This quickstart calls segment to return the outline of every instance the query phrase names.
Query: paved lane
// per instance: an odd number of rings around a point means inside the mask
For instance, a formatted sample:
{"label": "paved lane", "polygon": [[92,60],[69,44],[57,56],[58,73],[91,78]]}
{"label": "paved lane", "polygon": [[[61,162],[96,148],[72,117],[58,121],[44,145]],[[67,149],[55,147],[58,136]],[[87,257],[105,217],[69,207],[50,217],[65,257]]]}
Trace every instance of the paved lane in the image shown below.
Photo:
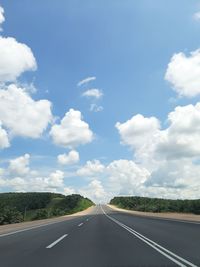
{"label": "paved lane", "polygon": [[[69,266],[76,267],[102,267],[106,266],[110,267],[147,266],[200,266],[200,257],[199,253],[200,243],[200,237],[199,235],[200,225],[187,224],[148,218],[144,218],[116,212],[105,206],[96,206],[92,215],[82,216],[58,223],[38,228],[8,236],[0,237],[0,266],[5,267],[43,267],[47,266],[51,267],[55,266],[60,267]],[[145,239],[133,234],[133,230],[147,238],[154,241],[163,247],[173,252],[184,260],[188,260],[189,264],[166,252],[166,256],[158,251],[160,249]]]}

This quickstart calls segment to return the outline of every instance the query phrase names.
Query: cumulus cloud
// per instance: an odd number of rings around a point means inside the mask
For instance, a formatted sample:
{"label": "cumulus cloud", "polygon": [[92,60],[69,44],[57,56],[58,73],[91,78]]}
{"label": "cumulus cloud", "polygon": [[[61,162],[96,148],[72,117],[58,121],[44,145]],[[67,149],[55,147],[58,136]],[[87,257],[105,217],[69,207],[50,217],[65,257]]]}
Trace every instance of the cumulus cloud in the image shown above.
{"label": "cumulus cloud", "polygon": [[64,190],[64,194],[67,195],[75,194],[76,192],[73,188],[69,187],[65,187]]}
{"label": "cumulus cloud", "polygon": [[[113,196],[120,195],[141,195],[143,190],[144,184],[150,176],[150,172],[145,168],[133,162],[135,161],[122,159],[113,161],[106,166],[102,165],[99,161],[88,161],[85,166],[84,166],[77,171],[77,175],[86,177],[90,176],[92,180],[89,185],[81,189],[80,193],[84,194],[92,199],[96,202],[106,202],[110,200]],[[99,178],[93,178],[97,176]]]}
{"label": "cumulus cloud", "polygon": [[93,139],[93,134],[89,127],[89,126],[86,122],[82,120],[82,116],[80,111],[72,109],[70,109],[65,115],[63,119],[61,120],[60,124],[54,124],[51,129],[50,134],[55,144],[61,146],[71,148],[77,147],[79,145],[85,144],[91,142]]}
{"label": "cumulus cloud", "polygon": [[99,105],[93,103],[93,104],[90,105],[90,111],[96,112],[100,112],[103,111],[103,106],[99,106]]}
{"label": "cumulus cloud", "polygon": [[[27,166],[23,161],[23,157],[22,155],[21,160],[19,156],[17,164],[15,161],[14,165],[13,172],[13,175],[15,171],[16,176],[12,177],[14,178],[8,177],[0,178],[0,183],[2,187],[6,187],[10,190],[25,192],[36,191],[42,191],[63,192],[64,184],[64,174],[62,171],[58,170],[51,172],[49,175],[45,176],[37,176],[35,177]],[[11,167],[9,166],[9,171]]]}
{"label": "cumulus cloud", "polygon": [[7,132],[5,132],[7,131],[3,129],[1,125],[1,121],[0,124],[0,149],[6,148],[10,146],[10,145]]}
{"label": "cumulus cloud", "polygon": [[183,53],[181,52],[173,55],[168,66],[167,70],[165,74],[165,79],[171,83],[173,87],[173,89],[177,92],[179,96],[192,97],[196,96],[200,94],[200,51],[198,48],[198,50],[191,52],[189,56],[187,56]]}
{"label": "cumulus cloud", "polygon": [[2,31],[1,25],[5,20],[4,14],[4,10],[3,7],[0,6],[0,31]]}
{"label": "cumulus cloud", "polygon": [[6,171],[2,168],[0,168],[0,177],[2,177],[2,176],[5,172]]}
{"label": "cumulus cloud", "polygon": [[56,172],[51,173],[49,177],[44,179],[45,184],[46,182],[47,188],[59,188],[64,186],[63,182],[64,180],[64,172],[63,172],[59,170],[54,171]]}
{"label": "cumulus cloud", "polygon": [[134,148],[138,148],[144,144],[144,141],[148,140],[150,137],[150,139],[155,135],[156,135],[159,130],[160,126],[159,120],[158,119],[154,117],[146,118],[142,115],[141,114],[137,114],[130,119],[123,123],[117,122],[115,126],[118,130],[121,137],[122,143],[128,145],[132,146]]}
{"label": "cumulus cloud", "polygon": [[90,176],[94,176],[103,172],[104,170],[104,165],[98,160],[94,160],[92,161],[87,161],[85,165],[79,169],[77,171],[77,175],[80,176],[86,176],[84,177]]}
{"label": "cumulus cloud", "polygon": [[10,160],[9,168],[8,168],[10,173],[13,175],[18,176],[22,176],[26,175],[29,172],[30,168],[29,170],[29,165],[30,155],[28,154],[23,155],[25,156],[21,156],[17,158]]}
{"label": "cumulus cloud", "polygon": [[164,197],[179,198],[187,198],[192,199],[199,198],[200,178],[200,165],[194,163],[189,159],[177,159],[179,160],[167,161],[162,162],[154,172],[152,172],[150,179],[146,181],[145,185],[147,189],[150,189],[158,194],[162,192]]}
{"label": "cumulus cloud", "polygon": [[166,159],[187,158],[198,157],[200,154],[200,112],[200,102],[195,105],[179,106],[175,108],[175,110],[168,115],[169,126],[166,130],[162,131],[162,137],[157,145],[156,149],[158,153],[164,155]]}
{"label": "cumulus cloud", "polygon": [[130,119],[123,123],[117,122],[115,126],[117,129],[120,135],[122,144],[130,146],[134,151],[135,158],[140,161],[144,161],[148,163],[148,165],[153,165],[154,163],[153,155],[155,148],[155,146],[159,141],[161,133],[160,128],[160,123],[158,119],[154,117],[146,118],[142,115],[141,114],[137,114]]}
{"label": "cumulus cloud", "polygon": [[196,12],[195,14],[194,12],[193,18],[197,21],[199,21],[200,19],[200,12]]}
{"label": "cumulus cloud", "polygon": [[129,145],[133,149],[136,156],[140,156],[140,160],[145,157],[145,153],[158,160],[163,159],[171,159],[189,157],[196,157],[200,155],[200,146],[197,144],[200,144],[200,102],[195,105],[179,106],[175,108],[175,110],[169,113],[168,117],[168,121],[169,125],[166,129],[161,130],[159,121],[155,117],[145,118],[141,115],[134,116],[129,120],[123,123],[117,123],[116,126],[118,130],[123,144]]}
{"label": "cumulus cloud", "polygon": [[[159,122],[156,118],[145,118],[142,116],[135,115],[128,121],[116,125],[117,128],[121,137],[122,143],[130,146],[133,151],[136,161],[139,162],[139,169],[144,168],[144,172],[149,173],[146,180],[142,183],[134,186],[130,179],[127,183],[123,180],[126,176],[123,170],[122,176],[116,174],[121,172],[118,170],[114,175],[114,183],[116,176],[117,186],[113,186],[114,189],[118,186],[120,194],[137,194],[141,195],[142,191],[144,195],[151,196],[170,197],[174,198],[178,197],[183,198],[193,198],[198,197],[200,185],[200,167],[199,163],[200,155],[200,103],[195,104],[197,105],[178,106],[173,111],[168,114],[168,125],[165,129],[161,129]],[[128,176],[131,180],[131,173],[136,172],[132,170]],[[129,169],[128,165],[127,167],[122,167],[124,170]],[[120,181],[122,181],[122,186],[124,185],[121,190]],[[128,189],[128,184],[132,185]],[[140,175],[135,176],[140,177]]]}
{"label": "cumulus cloud", "polygon": [[92,76],[93,77],[88,77],[78,82],[77,86],[80,86],[85,85],[92,81],[96,80],[96,77]]}
{"label": "cumulus cloud", "polygon": [[79,153],[77,151],[73,150],[72,150],[67,154],[62,154],[58,155],[58,158],[57,156],[58,163],[62,164],[63,165],[71,165],[76,163],[79,162]]}
{"label": "cumulus cloud", "polygon": [[107,198],[107,194],[100,180],[94,179],[86,186],[78,191],[80,194],[93,200],[93,201],[97,203],[102,202],[106,202]]}
{"label": "cumulus cloud", "polygon": [[119,195],[136,195],[141,194],[141,188],[150,175],[150,172],[146,169],[136,164],[134,161],[130,160],[120,159],[122,160],[117,160],[110,163],[107,167],[107,173],[110,185],[111,190],[116,194]]}
{"label": "cumulus cloud", "polygon": [[5,38],[1,36],[0,37],[0,59],[1,57],[0,64],[0,82],[2,82],[15,81],[23,72],[32,70],[36,70],[37,66],[36,61],[32,52],[30,48],[26,45],[22,43],[17,42],[14,38],[9,37]]}
{"label": "cumulus cloud", "polygon": [[0,120],[5,127],[9,130],[12,135],[24,136],[25,137],[37,138],[41,136],[43,132],[47,127],[52,120],[51,106],[51,102],[47,100],[42,100],[34,101],[26,91],[25,89],[17,87],[15,84],[11,84],[5,89],[0,89]]}
{"label": "cumulus cloud", "polygon": [[98,89],[90,89],[86,91],[82,94],[82,96],[87,97],[89,97],[97,99],[101,98],[103,95],[102,91]]}

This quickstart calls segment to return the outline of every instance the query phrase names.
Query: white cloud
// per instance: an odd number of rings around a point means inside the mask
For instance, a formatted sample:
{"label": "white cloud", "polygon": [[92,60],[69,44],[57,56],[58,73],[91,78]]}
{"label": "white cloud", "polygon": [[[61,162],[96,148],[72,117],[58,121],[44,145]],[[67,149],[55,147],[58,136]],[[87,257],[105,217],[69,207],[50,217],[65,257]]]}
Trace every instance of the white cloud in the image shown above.
{"label": "white cloud", "polygon": [[103,95],[102,91],[98,89],[90,89],[86,91],[82,94],[82,96],[87,97],[95,98],[98,99],[102,97]]}
{"label": "white cloud", "polygon": [[161,131],[159,122],[155,117],[145,118],[141,115],[134,116],[129,120],[123,123],[117,123],[116,126],[118,130],[123,144],[129,145],[134,151],[136,158],[143,162],[146,156],[148,159],[152,158],[158,161],[162,159],[171,159],[189,157],[198,157],[200,153],[200,102],[195,105],[180,106],[176,107],[174,111],[169,113],[168,118],[169,126]]}
{"label": "white cloud", "polygon": [[82,120],[82,116],[80,111],[72,109],[70,109],[65,115],[60,124],[56,124],[52,126],[50,133],[50,135],[52,138],[54,143],[57,145],[65,147],[72,148],[76,147],[79,145],[88,143],[92,141],[93,139],[93,134],[89,127],[89,126],[86,122]]}
{"label": "white cloud", "polygon": [[23,176],[27,174],[28,174],[28,173],[30,169],[29,170],[29,165],[30,155],[28,154],[23,155],[25,156],[21,156],[15,159],[10,160],[9,168],[9,172],[13,175],[18,176]]}
{"label": "white cloud", "polygon": [[85,197],[86,197],[92,200],[97,203],[102,202],[107,202],[107,194],[100,180],[94,179],[85,187],[79,190],[78,192]]}
{"label": "white cloud", "polygon": [[5,171],[3,168],[0,168],[0,177],[2,177],[4,175]]}
{"label": "white cloud", "polygon": [[129,120],[128,120],[124,123],[117,122],[115,126],[118,130],[121,137],[122,143],[128,145],[132,146],[134,148],[138,148],[143,145],[146,140],[150,139],[155,135],[156,135],[159,130],[160,126],[160,124],[157,118],[153,117],[147,118],[144,117],[140,114],[138,114],[134,116]]}
{"label": "white cloud", "polygon": [[47,127],[52,120],[51,107],[51,102],[47,100],[42,100],[34,101],[26,91],[25,89],[19,88],[16,85],[12,84],[5,89],[0,89],[0,119],[4,127],[5,127],[10,131],[12,135],[24,136],[25,137],[37,138],[41,136],[43,132]]}
{"label": "white cloud", "polygon": [[46,182],[47,188],[60,188],[64,186],[64,172],[63,172],[59,170],[54,171],[56,172],[51,173],[49,177],[44,179],[45,184]]}
{"label": "white cloud", "polygon": [[67,154],[62,154],[58,155],[57,159],[60,164],[65,165],[71,165],[77,163],[79,160],[79,153],[77,151],[73,150],[71,151]]}
{"label": "white cloud", "polygon": [[122,144],[124,144],[130,146],[134,151],[135,158],[139,161],[145,162],[152,168],[154,164],[153,154],[154,152],[156,143],[159,142],[161,132],[160,129],[160,124],[158,119],[154,117],[146,118],[141,115],[142,114],[137,114],[130,119],[123,123],[121,123],[117,122],[115,126],[117,128],[120,135]]}
{"label": "white cloud", "polygon": [[10,145],[7,133],[2,127],[1,125],[1,121],[0,124],[0,149],[6,148],[10,146]]}
{"label": "white cloud", "polygon": [[[126,122],[122,124],[117,124],[117,128],[120,134],[123,144],[129,145],[133,150],[135,159],[140,163],[137,167],[144,168],[144,173],[149,173],[146,180],[142,183],[136,181],[134,186],[134,175],[135,171],[124,164],[121,168],[114,173],[111,187],[121,194],[136,194],[141,195],[174,198],[193,198],[198,197],[200,185],[200,167],[199,163],[200,157],[200,102],[195,105],[179,106],[173,111],[168,114],[168,127],[165,129],[160,129],[160,125],[156,118],[146,118],[137,115]],[[131,170],[130,174],[126,174],[126,170]],[[141,177],[141,174],[136,174],[136,177]],[[134,162],[129,165],[134,165]]]}
{"label": "white cloud", "polygon": [[93,77],[88,77],[78,82],[77,86],[81,86],[87,84],[92,81],[96,80],[96,77],[92,76]]}
{"label": "white cloud", "polygon": [[67,195],[71,195],[76,193],[76,192],[73,188],[69,187],[65,187],[64,190],[64,194]]}
{"label": "white cloud", "polygon": [[31,70],[36,70],[37,66],[36,61],[32,52],[30,48],[26,45],[22,43],[17,42],[15,39],[10,37],[6,38],[0,36],[0,82],[2,82],[15,81],[23,72]]}
{"label": "white cloud", "polygon": [[18,171],[16,168],[16,177],[12,178],[8,177],[9,178],[0,178],[0,182],[1,186],[10,188],[10,190],[25,192],[36,191],[60,192],[62,192],[64,187],[64,174],[62,171],[58,170],[52,172],[47,176],[41,176],[35,177],[31,175],[31,171],[27,169],[25,173],[21,173],[21,175],[17,176],[17,170],[19,175],[22,171],[23,169],[23,165],[22,168],[18,167]]}
{"label": "white cloud", "polygon": [[199,21],[200,19],[200,12],[196,12],[195,14],[194,12],[193,18],[197,21]]}
{"label": "white cloud", "polygon": [[98,106],[98,105],[93,103],[93,104],[90,105],[90,111],[97,112],[99,112],[103,111],[103,106]]}
{"label": "white cloud", "polygon": [[133,161],[129,160],[121,159],[122,160],[117,160],[110,163],[107,167],[107,174],[109,178],[110,189],[114,194],[121,195],[137,195],[142,193],[141,191],[141,187],[148,178],[150,176],[150,172],[146,169],[145,168],[138,165]]}
{"label": "white cloud", "polygon": [[165,161],[159,165],[159,166],[151,175],[150,179],[146,181],[145,185],[146,187],[146,191],[150,193],[150,192],[154,192],[161,196],[171,198],[185,198],[192,199],[199,198],[200,178],[200,164],[195,164],[189,159],[179,159],[177,160],[169,161]]}
{"label": "white cloud", "polygon": [[168,159],[186,158],[197,157],[200,155],[200,102],[195,105],[189,105],[181,107],[181,106],[176,107],[175,110],[168,115],[168,120],[170,124],[168,128],[162,132],[162,137],[158,143],[156,149],[158,153]]}
{"label": "white cloud", "polygon": [[4,10],[3,7],[0,6],[0,31],[2,31],[1,25],[5,20],[4,14]]}
{"label": "white cloud", "polygon": [[15,191],[22,192],[26,191],[27,187],[27,183],[25,179],[20,177],[16,177],[12,179],[6,181],[6,186],[9,186],[15,190]]}
{"label": "white cloud", "polygon": [[104,165],[98,160],[94,160],[92,161],[87,161],[85,165],[79,169],[77,171],[77,175],[80,176],[86,176],[84,177],[90,176],[94,176],[103,172],[104,170]]}
{"label": "white cloud", "polygon": [[171,83],[173,87],[173,89],[177,92],[179,96],[192,97],[196,96],[200,94],[200,50],[196,50],[196,51],[191,52],[189,56],[187,57],[184,53],[180,53],[174,54],[170,61],[165,75],[165,79]]}

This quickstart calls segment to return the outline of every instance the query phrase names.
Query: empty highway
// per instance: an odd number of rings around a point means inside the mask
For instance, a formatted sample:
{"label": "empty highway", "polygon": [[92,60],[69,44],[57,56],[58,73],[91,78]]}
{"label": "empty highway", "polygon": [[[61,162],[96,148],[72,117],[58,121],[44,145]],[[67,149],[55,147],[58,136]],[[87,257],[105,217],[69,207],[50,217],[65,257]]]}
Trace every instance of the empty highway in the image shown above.
{"label": "empty highway", "polygon": [[200,223],[196,222],[187,222],[137,216],[112,210],[108,207],[104,205],[99,205],[94,207],[91,213],[87,215],[74,217],[50,224],[38,227],[0,235],[0,266],[5,267],[77,267],[115,267],[150,266],[154,267],[159,266],[200,266]]}

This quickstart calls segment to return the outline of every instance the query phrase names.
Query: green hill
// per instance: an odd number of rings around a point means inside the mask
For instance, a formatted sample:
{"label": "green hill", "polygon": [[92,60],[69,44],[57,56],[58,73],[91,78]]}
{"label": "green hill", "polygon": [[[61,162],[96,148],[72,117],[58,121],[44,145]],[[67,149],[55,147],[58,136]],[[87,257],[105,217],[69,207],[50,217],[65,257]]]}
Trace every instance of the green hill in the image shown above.
{"label": "green hill", "polygon": [[39,219],[43,219],[70,214],[83,210],[93,205],[92,201],[77,194],[73,194],[68,196],[65,196],[61,194],[45,192],[32,192],[30,193],[0,193],[0,224],[4,224],[35,220]]}
{"label": "green hill", "polygon": [[200,214],[200,199],[194,200],[184,200],[176,199],[178,200],[164,199],[159,198],[139,197],[135,196],[125,197],[121,196],[123,197],[114,197],[110,202],[110,204],[116,205],[117,207],[132,210],[138,211],[159,212],[170,212],[189,213]]}

